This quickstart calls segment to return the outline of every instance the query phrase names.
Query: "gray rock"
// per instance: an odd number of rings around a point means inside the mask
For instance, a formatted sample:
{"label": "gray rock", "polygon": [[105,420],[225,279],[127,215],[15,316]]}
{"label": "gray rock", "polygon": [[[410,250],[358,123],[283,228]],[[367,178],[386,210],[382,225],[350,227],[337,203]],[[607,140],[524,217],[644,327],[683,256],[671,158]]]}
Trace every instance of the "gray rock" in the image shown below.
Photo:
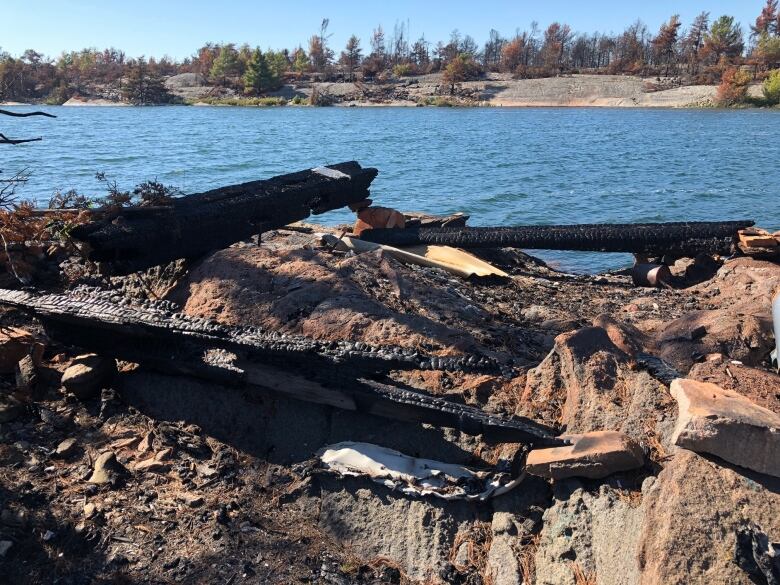
{"label": "gray rock", "polygon": [[556,491],[556,497],[552,506],[545,511],[538,549],[535,556],[536,574],[535,585],[576,585],[578,582],[574,572],[575,562],[584,575],[596,575],[598,585],[636,585],[640,579],[637,552],[643,516],[641,507],[633,507],[621,498],[609,487],[603,486],[598,494],[594,495],[581,488],[576,480],[564,480]]}
{"label": "gray rock", "polygon": [[31,392],[35,387],[38,380],[37,369],[33,355],[28,355],[24,357],[16,364],[15,375],[17,389],[25,393]]}
{"label": "gray rock", "polygon": [[108,384],[116,372],[116,362],[112,359],[104,358],[94,354],[86,354],[76,358],[73,364],[64,371],[62,378],[62,386],[83,401],[97,396],[104,385]]}
{"label": "gray rock", "polygon": [[523,585],[523,577],[517,554],[512,545],[517,540],[503,533],[494,536],[488,553],[487,564],[487,572],[492,579],[493,585]]}
{"label": "gray rock", "polygon": [[111,451],[106,451],[101,454],[95,462],[92,473],[88,481],[94,484],[106,484],[115,485],[127,472],[125,468],[117,461],[115,454]]}
{"label": "gray rock", "polygon": [[66,458],[74,453],[77,442],[75,438],[67,438],[58,444],[56,448],[54,453],[57,457]]}
{"label": "gray rock", "polygon": [[0,423],[6,423],[11,422],[18,418],[24,411],[23,406],[18,402],[10,397],[5,397],[4,399],[0,399]]}
{"label": "gray rock", "polygon": [[0,540],[0,558],[4,558],[12,547],[14,542],[6,540],[2,540],[1,542]]}

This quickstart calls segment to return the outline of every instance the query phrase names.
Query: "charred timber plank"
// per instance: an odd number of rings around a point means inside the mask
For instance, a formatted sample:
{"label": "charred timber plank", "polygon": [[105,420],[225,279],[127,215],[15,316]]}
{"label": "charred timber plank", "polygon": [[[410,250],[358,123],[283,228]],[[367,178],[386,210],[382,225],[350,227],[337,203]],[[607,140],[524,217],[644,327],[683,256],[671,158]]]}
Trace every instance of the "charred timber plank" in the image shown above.
{"label": "charred timber plank", "polygon": [[317,372],[324,368],[333,376],[333,367],[353,374],[362,373],[367,375],[395,370],[428,369],[499,374],[511,368],[512,364],[498,362],[489,356],[469,355],[454,357],[436,357],[410,348],[370,346],[361,342],[313,340],[305,337],[248,327],[230,327],[205,319],[191,317],[175,312],[175,306],[170,303],[145,301],[136,305],[115,292],[85,288],[65,294],[37,294],[23,291],[0,289],[0,304],[10,305],[31,313],[77,345],[105,353],[120,352],[128,359],[134,350],[147,354],[146,347],[155,347],[162,356],[186,349],[194,353],[220,349],[247,356],[268,364]]}
{"label": "charred timber plank", "polygon": [[753,225],[752,220],[721,222],[686,222],[631,224],[595,224],[501,227],[424,227],[408,229],[375,229],[364,231],[361,235],[361,239],[392,246],[410,246],[423,244],[444,245],[465,248],[481,248],[512,247],[530,249],[540,249],[653,254],[674,253],[688,255],[703,253],[730,254],[733,250],[734,239],[740,229]]}
{"label": "charred timber plank", "polygon": [[88,257],[95,262],[110,262],[115,274],[129,273],[182,258],[192,258],[248,238],[264,230],[275,228],[368,198],[370,185],[378,171],[373,168],[363,168],[353,161],[226,187],[174,199],[171,206],[143,212],[124,210],[109,220],[94,222],[75,228],[72,233],[73,238],[89,245]]}
{"label": "charred timber plank", "polygon": [[409,388],[404,388],[372,380],[362,379],[339,383],[338,389],[329,388],[326,383],[313,381],[277,368],[242,363],[240,367],[246,372],[246,382],[251,385],[267,389],[301,400],[405,422],[430,424],[440,427],[452,428],[473,436],[482,436],[483,440],[490,442],[510,442],[531,444],[537,447],[559,445],[564,443],[554,437],[553,429],[524,418],[492,415],[473,407],[456,403]]}
{"label": "charred timber plank", "polygon": [[60,342],[141,364],[168,374],[187,375],[230,386],[240,385],[268,390],[302,400],[396,420],[424,423],[451,428],[495,442],[519,442],[542,446],[561,444],[549,428],[524,418],[496,416],[411,389],[382,383],[365,377],[386,373],[394,369],[449,367],[465,370],[483,370],[492,363],[448,360],[394,350],[384,354],[377,348],[331,343],[321,344],[310,340],[223,326],[166,312],[166,303],[149,303],[143,308],[117,304],[106,291],[66,295],[44,295],[0,289],[0,303],[31,312],[42,321],[49,335]]}

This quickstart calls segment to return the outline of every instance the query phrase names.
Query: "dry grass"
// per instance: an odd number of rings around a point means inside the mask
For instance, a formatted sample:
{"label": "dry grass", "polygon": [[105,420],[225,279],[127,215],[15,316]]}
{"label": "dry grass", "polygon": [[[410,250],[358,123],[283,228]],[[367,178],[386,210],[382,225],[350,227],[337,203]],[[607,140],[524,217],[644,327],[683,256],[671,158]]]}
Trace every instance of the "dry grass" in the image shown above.
{"label": "dry grass", "polygon": [[595,571],[586,573],[579,563],[575,562],[570,563],[570,566],[574,576],[576,585],[596,585],[597,581]]}
{"label": "dry grass", "polygon": [[650,448],[650,459],[659,464],[668,459],[670,455],[663,446],[655,429],[655,421],[651,419],[644,420],[644,425],[645,440]]}
{"label": "dry grass", "polygon": [[641,490],[637,489],[632,490],[626,489],[619,489],[615,491],[619,499],[628,505],[632,508],[636,508],[640,506],[642,501],[642,494]]}
{"label": "dry grass", "polygon": [[540,534],[534,534],[524,542],[519,552],[518,558],[522,580],[524,584],[534,583],[535,579],[535,556],[539,547],[540,539]]}
{"label": "dry grass", "polygon": [[[484,585],[491,585],[493,578],[487,569],[488,552],[491,546],[493,537],[490,522],[481,522],[473,524],[468,530],[457,532],[449,556],[449,560],[458,572],[464,573],[472,569],[482,575]],[[465,565],[461,565],[457,561],[458,552],[465,543],[467,547],[467,561]]]}
{"label": "dry grass", "polygon": [[376,556],[365,564],[375,571],[379,571],[385,567],[397,570],[400,575],[400,585],[439,585],[439,581],[431,577],[422,582],[412,579],[401,567],[395,560],[382,556]]}

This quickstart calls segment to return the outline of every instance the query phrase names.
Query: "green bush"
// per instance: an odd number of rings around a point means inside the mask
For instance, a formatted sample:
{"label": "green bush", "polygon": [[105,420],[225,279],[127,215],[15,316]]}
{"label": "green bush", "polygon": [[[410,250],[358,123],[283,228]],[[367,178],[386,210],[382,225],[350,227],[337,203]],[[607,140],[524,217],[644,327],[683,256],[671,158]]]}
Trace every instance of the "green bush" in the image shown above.
{"label": "green bush", "polygon": [[408,63],[399,63],[394,66],[392,70],[393,74],[397,77],[403,77],[413,75],[414,71],[412,64]]}
{"label": "green bush", "polygon": [[780,104],[780,68],[772,71],[763,83],[763,94],[767,101],[773,104]]}

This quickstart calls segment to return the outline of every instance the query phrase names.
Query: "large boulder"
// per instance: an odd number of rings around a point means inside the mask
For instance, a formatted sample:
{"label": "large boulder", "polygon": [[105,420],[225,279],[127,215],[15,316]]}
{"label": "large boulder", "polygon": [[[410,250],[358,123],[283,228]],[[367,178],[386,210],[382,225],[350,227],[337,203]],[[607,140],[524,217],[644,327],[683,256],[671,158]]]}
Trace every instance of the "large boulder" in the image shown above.
{"label": "large boulder", "polygon": [[722,353],[728,358],[742,361],[749,365],[759,365],[775,345],[772,327],[771,302],[773,291],[780,287],[780,264],[749,258],[739,258],[727,262],[720,268],[714,278],[694,287],[690,291],[698,298],[706,301],[700,310],[690,311],[660,327],[656,334],[655,341],[660,356],[674,364],[682,372],[687,372],[700,357],[717,352]]}
{"label": "large boulder", "polygon": [[679,415],[672,439],[676,445],[694,451],[715,455],[731,463],[780,478],[780,415],[759,406],[739,393],[721,388],[715,384],[687,379],[676,379],[669,390],[679,404]]}
{"label": "large boulder", "polygon": [[693,583],[726,583],[740,585],[750,585],[755,583],[734,561],[737,533],[742,527],[751,522],[760,525],[773,541],[780,539],[780,479],[726,468],[691,451],[679,450],[666,465],[650,488],[645,490],[643,527],[638,551],[642,585],[687,585]]}
{"label": "large boulder", "polygon": [[673,402],[668,396],[662,384],[645,371],[640,371],[631,356],[616,346],[606,330],[600,327],[587,327],[557,336],[553,349],[537,367],[530,370],[527,375],[526,384],[518,414],[530,416],[550,424],[562,424],[567,432],[577,434],[604,430],[621,431],[639,442],[645,441],[647,433],[668,434],[673,420]]}

